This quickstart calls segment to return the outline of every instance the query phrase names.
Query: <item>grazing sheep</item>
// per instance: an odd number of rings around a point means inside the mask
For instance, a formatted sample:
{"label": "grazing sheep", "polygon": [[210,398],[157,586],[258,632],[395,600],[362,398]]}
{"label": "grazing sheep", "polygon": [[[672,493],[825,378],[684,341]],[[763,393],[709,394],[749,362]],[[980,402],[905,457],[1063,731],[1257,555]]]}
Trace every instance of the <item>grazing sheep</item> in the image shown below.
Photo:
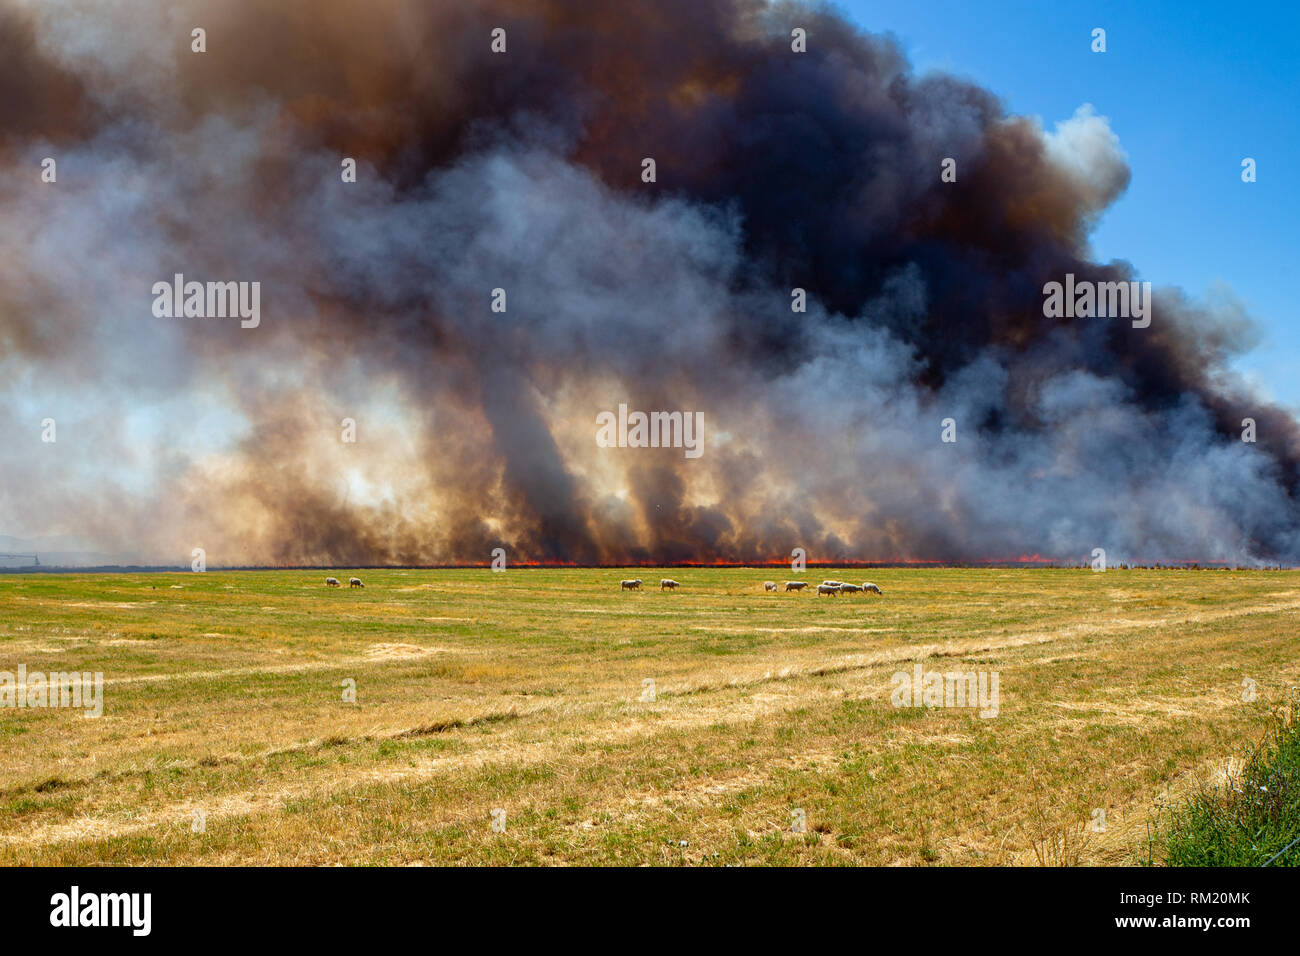
{"label": "grazing sheep", "polygon": [[808,586],[808,582],[804,581],[787,581],[785,584],[785,591],[798,591],[803,589]]}
{"label": "grazing sheep", "polygon": [[818,586],[817,591],[819,595],[825,594],[833,596],[838,596],[840,589],[840,585],[833,585],[823,584]]}
{"label": "grazing sheep", "polygon": [[341,584],[337,578],[331,577],[326,577],[326,583],[327,587],[341,587]]}
{"label": "grazing sheep", "polygon": [[841,584],[839,587],[841,592],[846,592],[850,593],[855,592],[860,592],[864,589],[858,585],[850,584]]}
{"label": "grazing sheep", "polygon": [[776,583],[771,581],[766,581],[763,586],[765,591],[773,592],[777,591],[777,587]]}
{"label": "grazing sheep", "polygon": [[636,590],[640,589],[642,583],[642,579],[629,579],[621,581],[621,589],[628,590]]}
{"label": "grazing sheep", "polygon": [[661,579],[661,591],[667,589],[674,589],[679,587],[679,583],[671,579]]}
{"label": "grazing sheep", "polygon": [[822,584],[827,586],[834,587],[839,587],[841,584],[841,582],[834,580],[823,580]]}
{"label": "grazing sheep", "polygon": [[349,584],[350,588],[360,587],[363,588],[365,587],[361,580],[356,577],[351,577]]}
{"label": "grazing sheep", "polygon": [[881,589],[875,584],[865,581],[861,587],[862,592],[870,591],[878,594],[882,594]]}

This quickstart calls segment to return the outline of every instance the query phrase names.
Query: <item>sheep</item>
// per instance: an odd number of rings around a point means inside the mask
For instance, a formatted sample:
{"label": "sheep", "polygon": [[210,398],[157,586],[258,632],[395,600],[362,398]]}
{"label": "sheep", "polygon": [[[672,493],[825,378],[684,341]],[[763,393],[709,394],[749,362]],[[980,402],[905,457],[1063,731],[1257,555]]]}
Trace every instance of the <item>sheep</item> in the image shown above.
{"label": "sheep", "polygon": [[626,590],[635,590],[640,589],[642,583],[642,579],[626,579],[621,581],[621,589]]}
{"label": "sheep", "polygon": [[365,586],[359,578],[355,577],[351,577],[349,584],[350,588],[361,587],[359,588],[364,588]]}
{"label": "sheep", "polygon": [[818,586],[817,591],[819,595],[825,594],[833,596],[838,596],[840,588],[839,585],[832,586],[832,585],[823,584]]}
{"label": "sheep", "polygon": [[679,583],[671,579],[661,579],[661,591],[667,589],[674,589],[678,587]]}
{"label": "sheep", "polygon": [[784,590],[788,592],[801,590],[808,586],[808,582],[804,581],[787,581],[785,584]]}
{"label": "sheep", "polygon": [[870,591],[878,594],[882,594],[881,589],[875,584],[868,582],[864,582],[861,587],[861,590],[865,592]]}
{"label": "sheep", "polygon": [[850,593],[855,592],[860,592],[864,589],[857,585],[845,583],[839,586],[841,592],[846,592]]}
{"label": "sheep", "polygon": [[777,587],[776,583],[771,581],[766,581],[763,586],[765,591],[772,592],[777,591]]}
{"label": "sheep", "polygon": [[327,587],[341,587],[341,585],[337,578],[331,577],[326,577],[326,583]]}
{"label": "sheep", "polygon": [[827,586],[834,587],[840,587],[841,582],[834,580],[827,579],[822,582],[822,584]]}

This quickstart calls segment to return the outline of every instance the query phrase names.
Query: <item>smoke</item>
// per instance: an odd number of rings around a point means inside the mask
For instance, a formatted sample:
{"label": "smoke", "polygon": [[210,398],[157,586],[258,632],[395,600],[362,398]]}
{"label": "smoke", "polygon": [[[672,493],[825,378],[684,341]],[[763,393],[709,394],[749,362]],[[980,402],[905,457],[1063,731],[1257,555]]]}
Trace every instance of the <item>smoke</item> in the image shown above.
{"label": "smoke", "polygon": [[[914,76],[893,41],[864,34],[824,8],[727,0],[592,4],[551,0],[177,3],[144,14],[132,3],[0,4],[0,531],[21,536],[71,534],[138,560],[180,562],[201,546],[210,564],[484,563],[501,546],[512,563],[756,562],[786,559],[799,546],[814,560],[1084,560],[1099,546],[1118,559],[1295,563],[1300,557],[1300,430],[1288,413],[1259,401],[1227,372],[1227,361],[1253,343],[1252,324],[1235,301],[1200,302],[1158,287],[1149,329],[1118,318],[1044,318],[1044,282],[1136,280],[1130,264],[1089,260],[1088,230],[1128,184],[1126,159],[1105,119],[1086,106],[1051,132],[1006,112],[992,93],[948,76]],[[599,448],[595,417],[623,403],[634,409],[704,412],[705,455],[688,461],[677,448]],[[155,318],[151,286],[179,272],[188,280],[261,282],[262,324],[247,330],[234,318]],[[792,28],[807,30],[808,52],[791,52]],[[943,158],[957,159],[957,183],[940,181]],[[1241,442],[1242,418],[1256,420],[1258,443]],[[43,158],[57,160],[57,183],[40,181]],[[791,311],[792,289],[807,290],[807,312]],[[506,30],[507,52],[490,51],[493,28]],[[357,160],[357,182],[341,181],[343,158]],[[40,441],[45,417],[58,422],[57,442]],[[193,28],[206,30],[206,53],[191,52]],[[656,182],[641,181],[645,157],[656,160]],[[940,441],[943,419],[954,420],[957,441]],[[493,289],[505,289],[506,312],[492,311]]]}

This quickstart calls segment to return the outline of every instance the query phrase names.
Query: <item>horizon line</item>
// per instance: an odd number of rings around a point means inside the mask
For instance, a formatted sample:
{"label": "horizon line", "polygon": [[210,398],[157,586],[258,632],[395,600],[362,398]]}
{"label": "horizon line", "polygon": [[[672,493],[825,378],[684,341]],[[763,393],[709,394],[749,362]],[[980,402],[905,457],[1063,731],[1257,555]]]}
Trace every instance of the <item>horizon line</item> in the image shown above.
{"label": "horizon line", "polygon": [[[173,573],[194,574],[243,571],[303,571],[324,572],[342,569],[362,571],[440,570],[484,570],[494,573],[489,562],[480,564],[382,565],[249,565],[213,566],[199,573],[184,565],[107,565],[73,566],[39,565],[0,567],[0,574],[83,573]],[[842,568],[981,569],[1027,569],[1090,570],[1089,562],[1069,563],[1054,561],[997,561],[950,562],[917,560],[913,561],[881,561],[807,562],[806,569]],[[581,564],[532,562],[513,565],[500,570],[642,570],[665,569],[752,569],[773,570],[788,567],[788,563],[705,563],[693,562],[654,564]],[[1110,564],[1105,570],[1202,570],[1269,571],[1296,570],[1300,565],[1268,564],[1254,565],[1226,562],[1194,561],[1135,561]],[[804,572],[790,571],[793,576]]]}

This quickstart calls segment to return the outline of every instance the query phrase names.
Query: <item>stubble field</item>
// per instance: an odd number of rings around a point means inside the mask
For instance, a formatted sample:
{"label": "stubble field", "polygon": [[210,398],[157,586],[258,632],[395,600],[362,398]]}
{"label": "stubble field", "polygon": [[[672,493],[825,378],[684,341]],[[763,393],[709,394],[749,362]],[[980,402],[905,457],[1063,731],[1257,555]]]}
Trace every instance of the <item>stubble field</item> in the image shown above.
{"label": "stubble field", "polygon": [[[764,593],[761,582],[790,576],[764,569],[362,571],[366,589],[325,589],[325,571],[0,575],[0,672],[102,671],[105,712],[95,719],[69,709],[0,707],[0,864],[1003,864],[1135,862],[1160,807],[1203,782],[1219,780],[1300,684],[1300,572],[881,569],[867,572],[815,568],[803,579],[875,580],[883,596]],[[892,676],[920,662],[925,670],[998,672],[998,716],[966,708],[895,708]],[[643,577],[647,591],[620,592],[619,578]],[[659,592],[661,575],[681,581],[679,592]]]}

